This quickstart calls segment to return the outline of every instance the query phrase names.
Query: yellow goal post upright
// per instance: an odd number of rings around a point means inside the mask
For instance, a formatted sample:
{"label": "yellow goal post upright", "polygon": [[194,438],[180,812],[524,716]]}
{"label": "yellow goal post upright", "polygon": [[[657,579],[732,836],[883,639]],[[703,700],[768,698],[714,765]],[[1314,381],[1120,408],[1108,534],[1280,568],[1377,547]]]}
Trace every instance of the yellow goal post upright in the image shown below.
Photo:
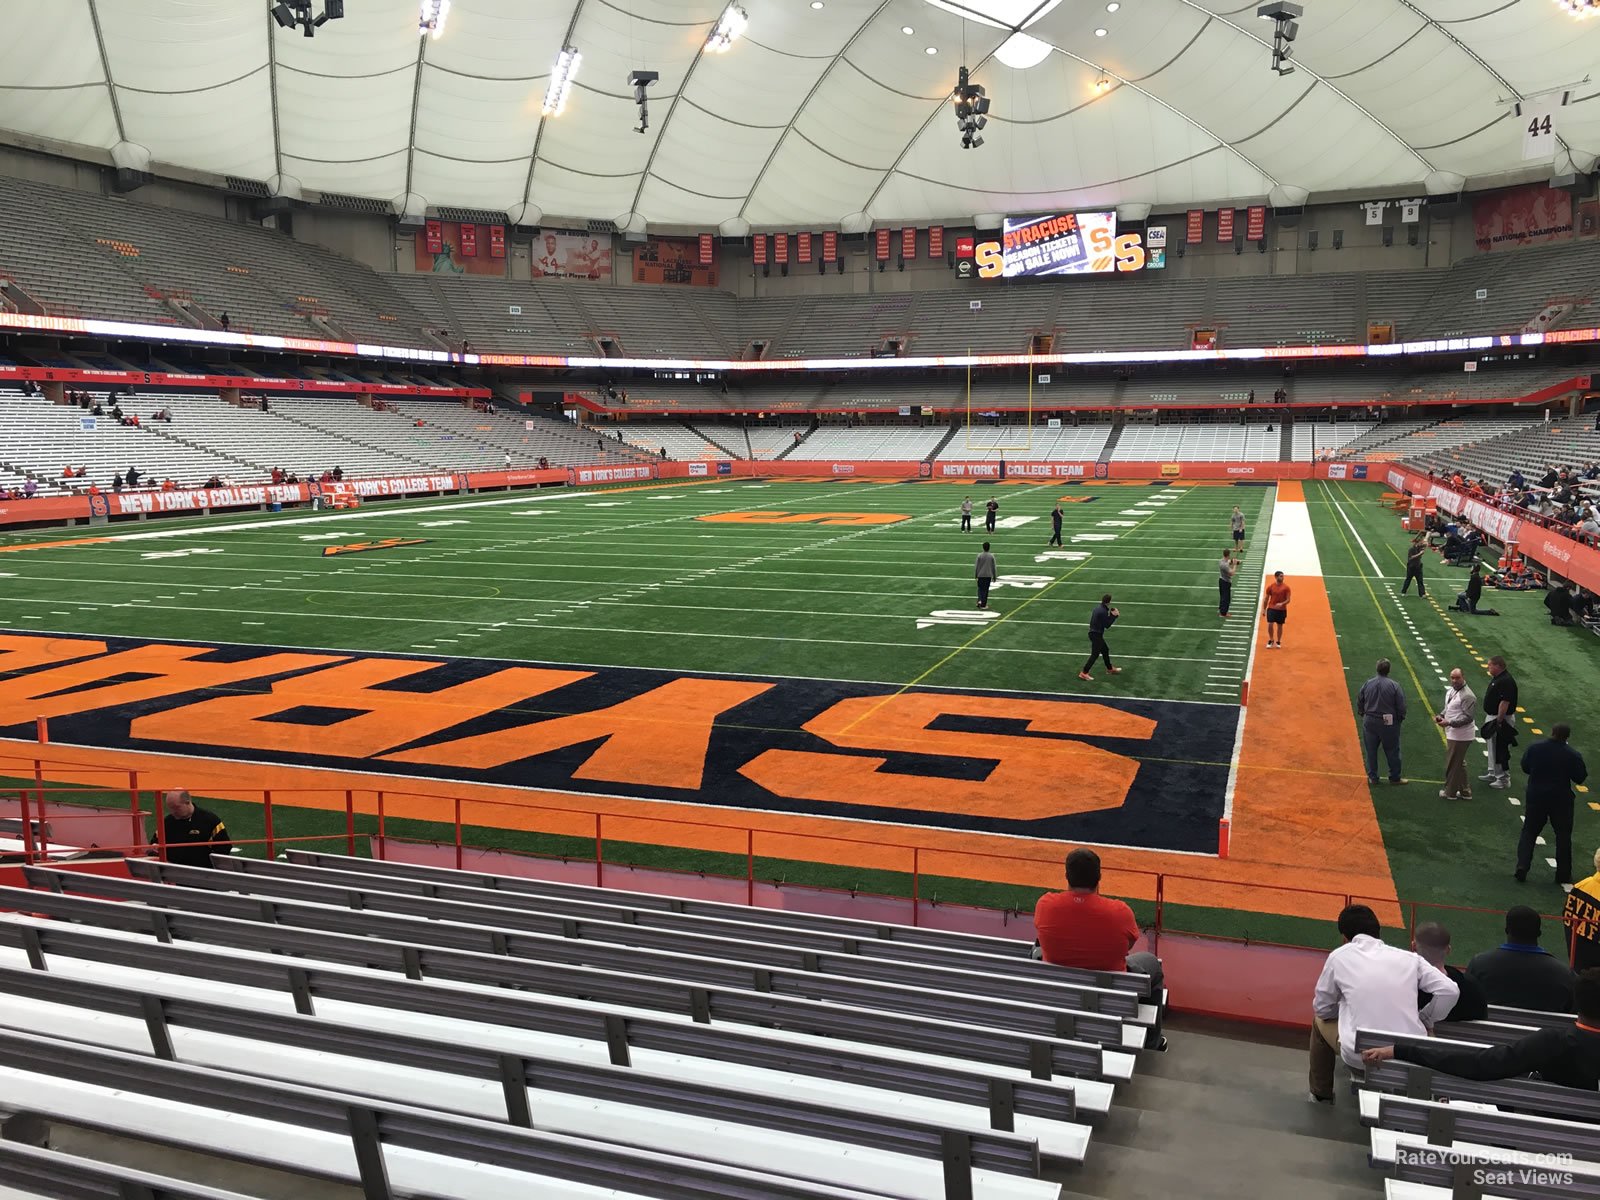
{"label": "yellow goal post upright", "polygon": [[972,374],[971,351],[969,346],[966,373],[966,448],[973,452],[991,452],[1030,451],[1033,445],[1034,419],[1033,384],[1034,380],[1033,365],[1029,364],[1027,368],[1028,391],[1027,395],[1025,439],[1021,444],[1002,444],[997,435],[993,442],[980,446],[974,445],[973,438],[974,425],[973,420]]}

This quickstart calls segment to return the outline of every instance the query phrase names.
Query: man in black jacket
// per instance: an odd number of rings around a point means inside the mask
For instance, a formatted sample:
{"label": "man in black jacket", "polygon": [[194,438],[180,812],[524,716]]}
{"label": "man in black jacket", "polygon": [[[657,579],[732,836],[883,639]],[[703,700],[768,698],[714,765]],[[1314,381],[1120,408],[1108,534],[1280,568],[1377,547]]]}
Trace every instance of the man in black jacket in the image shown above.
{"label": "man in black jacket", "polygon": [[1518,905],[1507,911],[1505,924],[1506,942],[1496,949],[1479,953],[1468,964],[1465,972],[1481,985],[1490,1004],[1559,1013],[1572,1012],[1574,975],[1568,966],[1540,946],[1541,920],[1537,912],[1528,906]]}
{"label": "man in black jacket", "polygon": [[1497,1080],[1532,1074],[1549,1083],[1592,1091],[1600,1084],[1600,968],[1585,970],[1576,980],[1578,1016],[1574,1024],[1540,1030],[1509,1044],[1481,1048],[1464,1046],[1409,1044],[1375,1047],[1362,1053],[1365,1062],[1372,1065],[1393,1058],[1466,1079]]}
{"label": "man in black jacket", "polygon": [[1105,634],[1120,615],[1119,611],[1111,606],[1112,596],[1109,592],[1102,597],[1101,603],[1092,610],[1088,633],[1092,652],[1079,675],[1080,680],[1091,681],[1090,669],[1098,659],[1103,659],[1109,674],[1118,674],[1122,670],[1112,665],[1109,648],[1105,639]]}
{"label": "man in black jacket", "polygon": [[232,849],[231,839],[223,822],[216,814],[195,805],[187,790],[178,789],[166,792],[164,799],[166,813],[163,824],[167,862],[179,865],[209,867],[212,854],[230,854]]}
{"label": "man in black jacket", "polygon": [[1422,573],[1423,562],[1426,549],[1424,534],[1418,533],[1413,539],[1408,550],[1405,578],[1402,587],[1402,595],[1406,593],[1413,579],[1417,583],[1419,596],[1426,597],[1426,591]]}
{"label": "man in black jacket", "polygon": [[1556,839],[1555,874],[1558,884],[1572,883],[1572,836],[1574,820],[1574,785],[1584,783],[1588,774],[1583,756],[1568,745],[1570,727],[1562,722],[1552,726],[1550,739],[1531,745],[1521,758],[1521,768],[1528,777],[1524,819],[1517,852],[1517,863],[1514,877],[1519,882],[1526,881],[1537,840],[1547,823],[1552,827]]}
{"label": "man in black jacket", "polygon": [[[1442,1020],[1457,1022],[1483,1020],[1488,1016],[1487,1001],[1480,985],[1459,968],[1447,964],[1446,960],[1451,948],[1451,936],[1446,927],[1436,922],[1427,922],[1417,927],[1413,939],[1413,948],[1420,957],[1443,973],[1458,986],[1459,994],[1455,1004]],[[1419,1011],[1434,998],[1428,993],[1419,991],[1418,1001]]]}
{"label": "man in black jacket", "polygon": [[1483,697],[1481,710],[1486,718],[1483,728],[1486,746],[1486,771],[1482,778],[1495,788],[1504,789],[1510,786],[1509,766],[1511,746],[1515,740],[1516,711],[1519,697],[1517,683],[1508,670],[1503,656],[1496,655],[1487,659],[1487,670],[1492,680]]}

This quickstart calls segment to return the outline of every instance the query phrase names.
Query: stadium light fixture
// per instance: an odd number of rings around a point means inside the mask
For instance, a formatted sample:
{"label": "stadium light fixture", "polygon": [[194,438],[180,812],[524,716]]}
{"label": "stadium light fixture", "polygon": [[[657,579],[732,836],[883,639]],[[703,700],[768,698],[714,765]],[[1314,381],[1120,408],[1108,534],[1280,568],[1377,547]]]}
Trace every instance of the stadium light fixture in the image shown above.
{"label": "stadium light fixture", "polygon": [[323,12],[313,15],[313,0],[278,0],[269,5],[269,12],[279,27],[289,30],[300,28],[306,38],[313,37],[316,31],[329,21],[341,19],[344,15],[344,0],[323,0]]}
{"label": "stadium light fixture", "polygon": [[451,5],[451,0],[420,0],[419,23],[419,35],[430,36],[436,39],[442,36]]}
{"label": "stadium light fixture", "polygon": [[1288,0],[1271,0],[1257,8],[1257,15],[1261,19],[1274,21],[1274,37],[1272,47],[1272,70],[1281,77],[1294,73],[1292,44],[1299,33],[1298,19],[1303,16],[1303,7]]}
{"label": "stadium light fixture", "polygon": [[1600,16],[1600,0],[1556,0],[1557,5],[1570,16],[1579,19]]}
{"label": "stadium light fixture", "polygon": [[542,116],[559,116],[563,112],[569,97],[582,57],[575,48],[565,46],[560,53],[553,67],[542,107]]}
{"label": "stadium light fixture", "polygon": [[705,49],[711,53],[725,53],[741,37],[748,25],[748,16],[738,3],[730,2],[706,42]]}
{"label": "stadium light fixture", "polygon": [[958,75],[958,86],[954,93],[954,109],[963,149],[972,149],[980,147],[985,143],[980,131],[986,127],[990,103],[983,86],[971,83],[969,67],[961,66]]}

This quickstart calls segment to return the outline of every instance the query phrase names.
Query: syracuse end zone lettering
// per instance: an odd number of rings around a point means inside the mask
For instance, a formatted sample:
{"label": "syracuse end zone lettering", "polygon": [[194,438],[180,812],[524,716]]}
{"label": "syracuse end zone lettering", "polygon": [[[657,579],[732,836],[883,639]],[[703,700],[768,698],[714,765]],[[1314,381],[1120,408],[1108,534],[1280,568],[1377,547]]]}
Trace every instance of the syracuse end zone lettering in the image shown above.
{"label": "syracuse end zone lettering", "polygon": [[917,690],[850,681],[710,677],[663,671],[379,655],[336,654],[0,632],[0,736],[29,737],[34,715],[49,716],[53,743],[102,747],[575,792],[591,792],[987,832],[1212,853],[1228,772],[1238,710],[1233,706],[1146,701],[1082,702],[1055,695]]}

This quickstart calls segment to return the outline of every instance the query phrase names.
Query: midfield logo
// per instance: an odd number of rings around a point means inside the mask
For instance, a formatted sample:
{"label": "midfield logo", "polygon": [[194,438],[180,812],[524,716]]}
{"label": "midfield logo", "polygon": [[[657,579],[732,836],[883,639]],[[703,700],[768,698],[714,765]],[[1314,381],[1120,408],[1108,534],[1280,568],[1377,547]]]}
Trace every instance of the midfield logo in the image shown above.
{"label": "midfield logo", "polygon": [[[35,716],[47,717],[53,743],[614,795],[1072,840],[1214,852],[1238,710],[1233,706],[1152,701],[1092,701],[1055,694],[902,688],[865,682],[762,678],[575,666],[0,633],[0,736],[31,737]],[[1070,671],[1054,660],[1017,671]]]}

